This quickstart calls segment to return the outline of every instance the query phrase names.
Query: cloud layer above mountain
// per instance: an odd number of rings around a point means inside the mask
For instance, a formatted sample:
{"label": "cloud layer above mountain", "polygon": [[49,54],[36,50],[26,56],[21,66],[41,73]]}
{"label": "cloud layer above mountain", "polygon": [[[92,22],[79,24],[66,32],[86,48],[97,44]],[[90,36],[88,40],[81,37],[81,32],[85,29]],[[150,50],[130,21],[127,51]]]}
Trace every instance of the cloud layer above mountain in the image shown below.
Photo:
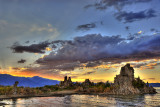
{"label": "cloud layer above mountain", "polygon": [[[99,64],[98,65],[102,64],[99,62],[110,62],[114,63],[126,61],[139,60],[155,58],[160,57],[160,42],[159,44],[160,39],[160,35],[146,36],[135,38],[132,40],[128,40],[119,36],[103,36],[99,34],[90,34],[81,37],[77,37],[72,40],[60,41],[54,41],[53,40],[52,45],[57,49],[49,54],[42,58],[40,58],[35,62],[37,63],[44,67],[55,69],[64,70],[72,70],[77,67],[81,67],[83,63],[84,64],[88,64],[87,65],[92,62],[97,62],[93,64],[95,65]],[[56,48],[55,46],[59,45]]]}

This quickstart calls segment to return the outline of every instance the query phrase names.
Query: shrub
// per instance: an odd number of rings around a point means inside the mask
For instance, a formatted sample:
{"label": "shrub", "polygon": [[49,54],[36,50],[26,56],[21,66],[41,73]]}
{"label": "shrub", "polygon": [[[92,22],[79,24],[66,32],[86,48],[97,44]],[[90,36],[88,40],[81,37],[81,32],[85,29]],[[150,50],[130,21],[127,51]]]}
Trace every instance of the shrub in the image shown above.
{"label": "shrub", "polygon": [[144,88],[145,84],[143,81],[138,78],[136,79],[138,80],[134,80],[133,79],[132,84],[135,88]]}

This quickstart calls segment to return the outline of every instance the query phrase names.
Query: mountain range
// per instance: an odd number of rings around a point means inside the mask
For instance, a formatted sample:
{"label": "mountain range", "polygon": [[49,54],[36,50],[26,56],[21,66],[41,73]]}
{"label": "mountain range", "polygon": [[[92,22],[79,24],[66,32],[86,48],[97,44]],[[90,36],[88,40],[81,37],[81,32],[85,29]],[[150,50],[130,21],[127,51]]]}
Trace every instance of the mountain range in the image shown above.
{"label": "mountain range", "polygon": [[[46,85],[55,85],[60,83],[61,82],[57,80],[53,80],[44,78],[38,76],[30,77],[20,77],[14,76],[7,74],[0,74],[0,85],[7,86],[11,86],[16,82],[14,81],[18,81],[19,82],[18,86],[29,87],[42,87]],[[160,83],[149,83],[150,86],[156,87],[160,87]]]}
{"label": "mountain range", "polygon": [[59,84],[59,81],[58,80],[54,80],[43,78],[38,76],[30,77],[20,77],[14,76],[7,74],[0,74],[0,85],[7,86],[11,86],[16,82],[14,81],[18,81],[19,82],[18,86],[29,87],[42,87],[46,85],[54,85]]}

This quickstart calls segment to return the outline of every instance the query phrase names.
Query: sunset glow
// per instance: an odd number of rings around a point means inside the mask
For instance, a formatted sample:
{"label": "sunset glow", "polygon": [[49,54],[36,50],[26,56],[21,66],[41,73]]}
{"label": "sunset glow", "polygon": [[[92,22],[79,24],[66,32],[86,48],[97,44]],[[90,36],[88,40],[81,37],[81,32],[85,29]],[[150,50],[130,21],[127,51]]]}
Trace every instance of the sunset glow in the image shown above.
{"label": "sunset glow", "polygon": [[160,22],[160,18],[159,11],[160,9],[158,0],[132,0],[126,0],[123,2],[120,0],[76,0],[71,1],[61,0],[63,1],[55,0],[46,0],[48,1],[40,0],[27,1],[16,0],[10,1],[6,0],[2,0],[0,8],[0,44],[0,74],[8,74],[21,77],[30,77],[39,76],[45,78],[56,80],[63,80],[64,76],[70,76],[74,82],[77,81],[81,82],[88,78],[95,82],[101,81],[105,82],[108,80],[112,82],[114,81],[114,77],[120,73],[121,67],[128,63],[135,69],[135,77],[140,76],[145,82],[156,83],[160,83],[160,28],[159,30]]}

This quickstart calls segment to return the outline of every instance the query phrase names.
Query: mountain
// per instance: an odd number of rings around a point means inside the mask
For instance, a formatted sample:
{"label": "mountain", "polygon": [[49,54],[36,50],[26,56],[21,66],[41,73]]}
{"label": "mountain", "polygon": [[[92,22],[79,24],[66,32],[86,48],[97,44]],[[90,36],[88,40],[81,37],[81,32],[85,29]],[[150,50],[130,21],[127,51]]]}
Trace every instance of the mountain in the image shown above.
{"label": "mountain", "polygon": [[13,76],[6,74],[0,74],[0,85],[7,86],[9,85],[10,86],[14,84],[16,80],[17,81],[19,82],[18,86],[31,87],[42,87],[46,85],[54,85],[59,84],[59,81],[58,80],[54,80],[43,78],[38,76],[32,77],[19,77]]}
{"label": "mountain", "polygon": [[160,87],[160,83],[149,83],[150,86],[155,87]]}

